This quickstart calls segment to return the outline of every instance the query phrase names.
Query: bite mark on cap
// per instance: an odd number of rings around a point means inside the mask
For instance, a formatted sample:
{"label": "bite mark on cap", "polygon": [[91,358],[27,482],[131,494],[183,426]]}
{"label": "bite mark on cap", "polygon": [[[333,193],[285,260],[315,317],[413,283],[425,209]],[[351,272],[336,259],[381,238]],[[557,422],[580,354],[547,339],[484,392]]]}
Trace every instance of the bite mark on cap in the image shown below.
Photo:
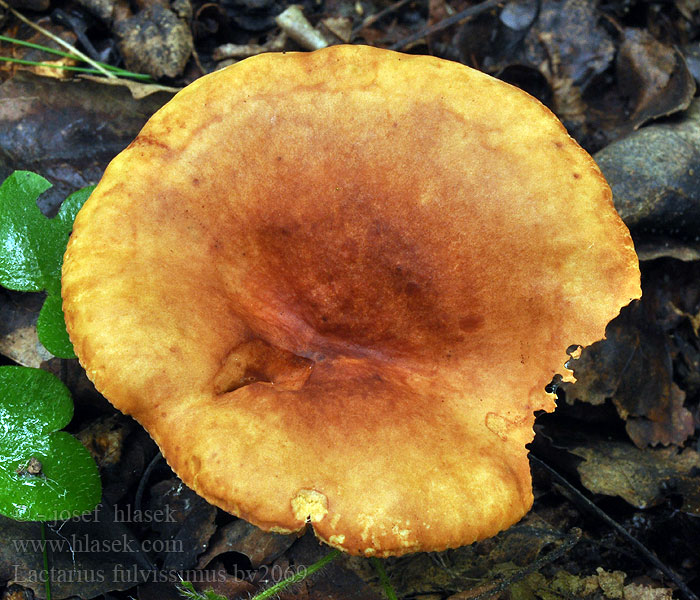
{"label": "bite mark on cap", "polygon": [[292,509],[297,520],[313,523],[319,522],[325,517],[328,512],[328,500],[325,495],[315,490],[309,489],[300,489],[291,501]]}

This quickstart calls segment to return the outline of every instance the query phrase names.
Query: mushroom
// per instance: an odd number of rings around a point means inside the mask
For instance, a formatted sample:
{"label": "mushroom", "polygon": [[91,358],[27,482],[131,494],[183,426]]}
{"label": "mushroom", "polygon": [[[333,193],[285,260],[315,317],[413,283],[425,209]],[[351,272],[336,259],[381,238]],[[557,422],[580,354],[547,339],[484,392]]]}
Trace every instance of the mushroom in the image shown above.
{"label": "mushroom", "polygon": [[135,417],[150,433],[180,478],[208,501],[268,531],[297,532],[311,525],[322,541],[353,554],[384,556],[457,547],[493,535],[520,520],[533,502],[526,444],[533,439],[533,411],[554,410],[554,396],[544,390],[557,372],[570,381],[566,350],[572,344],[586,346],[603,337],[607,322],[641,293],[638,263],[629,233],[612,206],[610,189],[592,159],[570,137],[549,110],[522,91],[455,62],[358,46],[336,46],[315,52],[259,55],[195,81],[153,116],[133,143],[115,158],[77,218],[62,272],[66,323],[81,362],[98,389],[120,410]]}

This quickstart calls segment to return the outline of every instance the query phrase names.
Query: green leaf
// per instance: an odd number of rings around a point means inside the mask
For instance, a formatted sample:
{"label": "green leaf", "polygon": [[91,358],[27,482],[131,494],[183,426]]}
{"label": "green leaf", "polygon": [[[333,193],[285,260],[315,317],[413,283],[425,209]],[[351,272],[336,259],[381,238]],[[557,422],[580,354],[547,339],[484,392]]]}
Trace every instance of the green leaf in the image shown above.
{"label": "green leaf", "polygon": [[72,230],[74,221],[79,211],[96,186],[92,185],[81,189],[69,195],[63,202],[55,219],[61,226],[64,232],[69,235]]}
{"label": "green leaf", "polygon": [[0,187],[0,285],[12,290],[25,291],[46,291],[48,296],[40,315],[37,327],[39,338],[50,353],[62,358],[76,358],[65,328],[60,298],[62,260],[75,217],[95,186],[90,186],[71,194],[63,203],[56,217],[51,220],[42,214],[36,203],[38,197],[52,185],[42,177],[28,171],[16,171],[5,180]]}
{"label": "green leaf", "polygon": [[16,171],[7,178],[0,187],[0,284],[7,288],[20,291],[43,291],[54,284],[56,265],[60,265],[60,248],[55,239],[55,234],[48,218],[43,215],[36,204],[38,196],[51,187],[50,183],[40,176],[30,172]]}
{"label": "green leaf", "polygon": [[39,314],[37,325],[37,329],[39,340],[48,351],[55,356],[63,358],[76,358],[74,351],[67,332],[65,323],[61,297],[51,294],[46,299]]}
{"label": "green leaf", "polygon": [[39,369],[3,365],[0,369],[0,513],[15,519],[32,521],[62,519],[92,510],[100,500],[101,486],[96,464],[82,444],[70,434],[58,430],[67,425],[73,415],[73,405],[69,391],[57,377]]}

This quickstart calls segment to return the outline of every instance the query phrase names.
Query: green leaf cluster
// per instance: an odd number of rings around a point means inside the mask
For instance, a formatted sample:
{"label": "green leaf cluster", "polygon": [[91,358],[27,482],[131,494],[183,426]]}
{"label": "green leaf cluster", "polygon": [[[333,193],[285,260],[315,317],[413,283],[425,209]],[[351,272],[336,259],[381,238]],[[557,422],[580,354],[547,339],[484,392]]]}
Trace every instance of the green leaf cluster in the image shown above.
{"label": "green leaf cluster", "polygon": [[15,519],[31,521],[64,519],[92,510],[101,498],[101,485],[97,467],[92,457],[82,444],[70,434],[59,430],[67,425],[73,414],[73,404],[69,390],[57,377],[43,370],[16,366],[1,366],[0,371],[0,513]]}
{"label": "green leaf cluster", "polygon": [[67,197],[55,218],[50,219],[43,215],[37,205],[37,198],[52,185],[42,177],[29,171],[16,171],[0,185],[0,285],[12,290],[38,292],[47,291],[47,298],[40,312],[37,328],[40,341],[53,355],[63,358],[76,358],[66,330],[61,299],[61,270],[63,257],[76,214],[95,187],[83,188]]}

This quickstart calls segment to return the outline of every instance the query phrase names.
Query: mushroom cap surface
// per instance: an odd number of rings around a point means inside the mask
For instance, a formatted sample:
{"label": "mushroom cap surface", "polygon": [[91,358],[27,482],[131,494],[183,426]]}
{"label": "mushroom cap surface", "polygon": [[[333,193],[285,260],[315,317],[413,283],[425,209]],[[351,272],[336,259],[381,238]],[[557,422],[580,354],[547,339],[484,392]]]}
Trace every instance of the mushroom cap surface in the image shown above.
{"label": "mushroom cap surface", "polygon": [[323,541],[354,554],[384,556],[457,547],[492,535],[518,521],[533,504],[526,444],[532,440],[533,411],[554,409],[554,398],[544,390],[557,372],[568,378],[566,349],[573,344],[585,346],[603,337],[607,322],[640,293],[638,264],[629,233],[612,206],[610,189],[592,159],[574,142],[551,112],[525,92],[457,63],[359,46],[337,46],[311,53],[264,54],[198,79],[157,112],[130,146],[114,159],[76,219],[63,267],[64,312],[76,353],[99,392],[146,427],[181,480],[210,502],[267,530],[293,532],[311,525]]}

